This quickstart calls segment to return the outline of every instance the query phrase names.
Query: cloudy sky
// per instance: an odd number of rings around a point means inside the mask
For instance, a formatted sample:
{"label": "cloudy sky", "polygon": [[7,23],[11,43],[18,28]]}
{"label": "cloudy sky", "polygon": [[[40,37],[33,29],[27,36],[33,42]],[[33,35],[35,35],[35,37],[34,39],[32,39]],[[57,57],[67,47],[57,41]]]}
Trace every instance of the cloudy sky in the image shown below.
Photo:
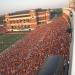
{"label": "cloudy sky", "polygon": [[0,14],[7,13],[7,12],[11,12],[21,10],[31,9],[40,8],[57,8],[67,6],[69,4],[69,0],[0,0]]}

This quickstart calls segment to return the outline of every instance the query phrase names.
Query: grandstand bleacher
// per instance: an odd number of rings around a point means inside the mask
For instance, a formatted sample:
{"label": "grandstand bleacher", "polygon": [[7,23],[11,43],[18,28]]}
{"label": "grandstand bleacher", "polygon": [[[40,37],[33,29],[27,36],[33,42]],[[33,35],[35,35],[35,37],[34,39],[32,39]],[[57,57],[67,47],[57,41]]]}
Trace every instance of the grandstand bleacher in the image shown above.
{"label": "grandstand bleacher", "polygon": [[42,26],[31,32],[27,35],[27,39],[23,39],[20,41],[16,43],[12,46],[6,50],[4,52],[0,53],[0,75],[37,75],[40,67],[43,63],[47,56],[52,55],[62,55],[64,58],[64,60],[68,60],[69,58],[69,50],[71,38],[71,34],[67,32],[66,31],[68,27],[68,24],[62,16],[60,17],[56,20],[55,20],[51,23],[47,25]]}

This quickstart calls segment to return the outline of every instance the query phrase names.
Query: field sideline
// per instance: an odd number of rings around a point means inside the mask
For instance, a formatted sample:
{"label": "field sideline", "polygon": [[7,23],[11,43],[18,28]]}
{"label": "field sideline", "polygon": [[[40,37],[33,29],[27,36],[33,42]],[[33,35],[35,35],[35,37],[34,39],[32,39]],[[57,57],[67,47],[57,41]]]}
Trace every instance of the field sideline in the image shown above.
{"label": "field sideline", "polygon": [[18,40],[24,37],[26,35],[24,34],[0,34],[0,52],[1,52],[12,45],[14,43]]}

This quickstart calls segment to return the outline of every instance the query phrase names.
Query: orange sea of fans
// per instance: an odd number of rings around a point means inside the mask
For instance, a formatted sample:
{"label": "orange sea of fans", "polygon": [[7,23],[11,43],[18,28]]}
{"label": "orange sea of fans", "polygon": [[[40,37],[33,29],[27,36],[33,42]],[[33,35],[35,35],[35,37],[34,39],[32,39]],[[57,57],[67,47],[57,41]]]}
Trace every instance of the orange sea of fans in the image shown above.
{"label": "orange sea of fans", "polygon": [[68,28],[68,24],[63,17],[60,17],[56,20],[55,20],[51,23],[47,25],[42,26],[31,32],[27,35],[27,38],[25,38],[20,41],[16,43],[5,51],[0,54],[0,75],[37,75],[41,65],[42,65],[47,56],[52,55],[62,55],[64,58],[64,60],[68,60],[69,58],[69,50],[71,38],[70,33],[69,33],[65,30]]}

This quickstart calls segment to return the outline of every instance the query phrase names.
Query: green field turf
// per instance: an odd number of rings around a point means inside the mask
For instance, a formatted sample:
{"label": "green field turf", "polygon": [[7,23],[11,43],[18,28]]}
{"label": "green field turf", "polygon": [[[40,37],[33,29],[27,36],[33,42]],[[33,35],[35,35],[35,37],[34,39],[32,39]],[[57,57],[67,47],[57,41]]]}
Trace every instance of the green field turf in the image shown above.
{"label": "green field turf", "polygon": [[18,40],[24,37],[24,34],[0,34],[0,52],[1,52],[7,48],[11,46],[9,45],[11,45],[17,41]]}

